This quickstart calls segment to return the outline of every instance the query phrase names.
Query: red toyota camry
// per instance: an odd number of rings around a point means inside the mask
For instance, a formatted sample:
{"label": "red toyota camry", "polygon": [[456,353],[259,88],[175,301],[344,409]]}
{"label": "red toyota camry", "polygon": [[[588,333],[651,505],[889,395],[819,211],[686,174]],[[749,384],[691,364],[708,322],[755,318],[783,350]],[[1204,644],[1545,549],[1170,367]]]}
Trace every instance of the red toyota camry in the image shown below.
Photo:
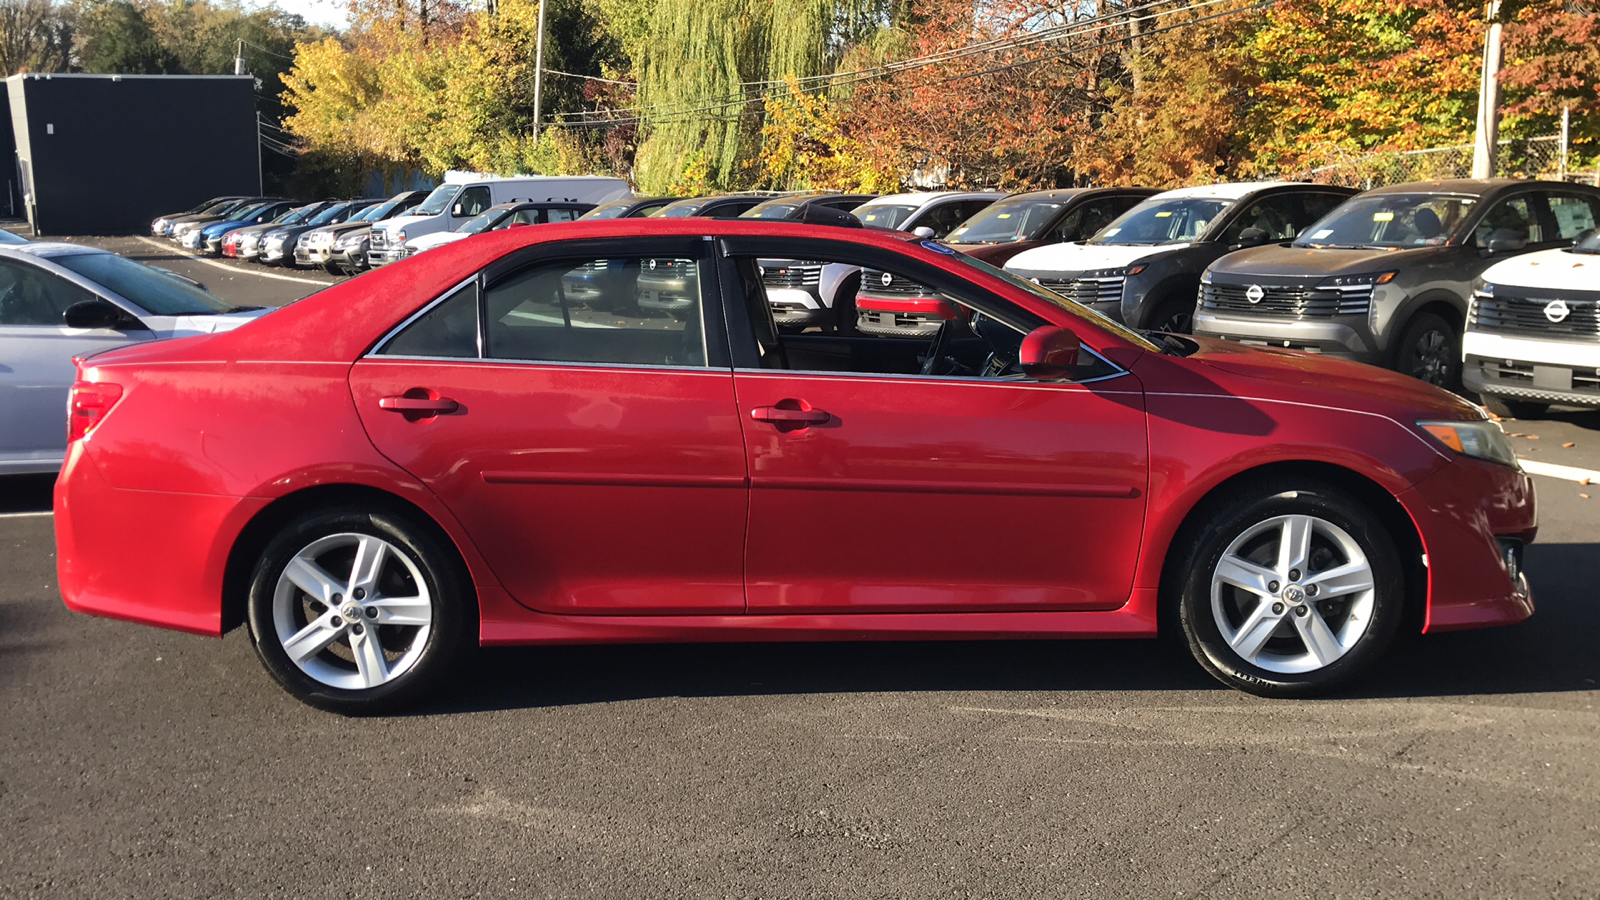
{"label": "red toyota camry", "polygon": [[[1498,426],[1459,398],[1394,373],[1333,359],[1129,330],[1054,294],[931,242],[888,233],[755,220],[607,220],[500,232],[456,243],[326,290],[231,332],[128,347],[82,360],[70,403],[70,448],[55,494],[60,586],[73,610],[214,636],[246,623],[265,668],[298,699],[342,713],[392,709],[438,683],[468,645],[601,642],[1149,636],[1180,628],[1200,665],[1227,684],[1271,697],[1311,695],[1367,670],[1399,630],[1447,631],[1517,622],[1533,613],[1520,555],[1537,530],[1533,490]],[[795,258],[870,268],[926,286],[955,310],[931,339],[781,333],[775,328],[757,261]],[[653,313],[639,271],[666,264],[692,301]]]}

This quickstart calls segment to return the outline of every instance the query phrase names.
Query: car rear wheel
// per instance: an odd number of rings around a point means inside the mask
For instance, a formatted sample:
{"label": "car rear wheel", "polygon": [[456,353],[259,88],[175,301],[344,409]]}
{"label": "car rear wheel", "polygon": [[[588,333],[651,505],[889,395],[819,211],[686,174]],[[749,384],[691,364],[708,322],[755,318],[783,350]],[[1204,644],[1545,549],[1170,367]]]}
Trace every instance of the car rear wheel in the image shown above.
{"label": "car rear wheel", "polygon": [[1497,416],[1518,419],[1537,418],[1547,412],[1550,404],[1527,401],[1514,400],[1488,395],[1481,395],[1482,405],[1490,412]]}
{"label": "car rear wheel", "polygon": [[1398,346],[1397,370],[1423,381],[1451,391],[1460,389],[1461,336],[1458,329],[1443,317],[1435,313],[1424,313],[1417,316],[1408,324]]}
{"label": "car rear wheel", "polygon": [[1265,697],[1297,697],[1318,694],[1361,674],[1375,662],[1398,629],[1404,606],[1404,581],[1393,538],[1378,518],[1355,499],[1330,486],[1316,482],[1282,480],[1251,491],[1216,509],[1201,525],[1185,559],[1178,614],[1192,654],[1208,672],[1230,686]]}
{"label": "car rear wheel", "polygon": [[346,507],[304,515],[288,524],[264,549],[253,573],[248,604],[248,620],[255,649],[266,669],[291,695],[312,706],[345,714],[381,713],[413,702],[441,681],[441,676],[456,659],[469,636],[471,587],[459,558],[434,535],[403,516],[380,510]]}

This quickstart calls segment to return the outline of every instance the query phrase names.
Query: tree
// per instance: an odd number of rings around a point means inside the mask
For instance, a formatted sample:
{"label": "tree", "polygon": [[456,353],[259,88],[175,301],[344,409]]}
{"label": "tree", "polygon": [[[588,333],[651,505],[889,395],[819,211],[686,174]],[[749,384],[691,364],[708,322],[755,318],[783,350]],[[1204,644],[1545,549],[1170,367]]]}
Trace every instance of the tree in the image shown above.
{"label": "tree", "polygon": [[160,74],[178,72],[180,68],[176,56],[163,45],[141,10],[128,0],[115,0],[89,10],[79,19],[79,64],[86,73]]}
{"label": "tree", "polygon": [[1600,4],[1546,0],[1525,6],[1504,32],[1504,64],[1501,73],[1507,132],[1527,136],[1546,135],[1558,132],[1562,107],[1571,109],[1574,146],[1587,149],[1589,157],[1600,155]]}
{"label": "tree", "polygon": [[0,65],[8,75],[23,72],[66,72],[71,59],[73,24],[70,10],[53,5],[47,0],[0,0]]}

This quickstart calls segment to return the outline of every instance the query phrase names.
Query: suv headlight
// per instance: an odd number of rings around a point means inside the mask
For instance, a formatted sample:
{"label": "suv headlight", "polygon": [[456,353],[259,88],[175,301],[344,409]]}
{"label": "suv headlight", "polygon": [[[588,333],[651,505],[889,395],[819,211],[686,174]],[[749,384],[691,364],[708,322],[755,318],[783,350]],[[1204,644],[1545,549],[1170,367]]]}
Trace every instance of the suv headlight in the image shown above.
{"label": "suv headlight", "polygon": [[399,242],[403,242],[407,240],[407,236],[404,228],[390,233],[390,237],[395,241]]}
{"label": "suv headlight", "polygon": [[1419,428],[1440,443],[1457,453],[1467,456],[1520,469],[1514,450],[1500,425],[1490,420],[1456,421],[1421,420],[1416,423]]}
{"label": "suv headlight", "polygon": [[1480,279],[1474,287],[1474,293],[1489,297],[1495,297],[1495,285]]}
{"label": "suv headlight", "polygon": [[1318,283],[1318,287],[1336,287],[1373,286],[1386,284],[1393,280],[1398,274],[1397,269],[1383,272],[1336,276],[1326,278]]}

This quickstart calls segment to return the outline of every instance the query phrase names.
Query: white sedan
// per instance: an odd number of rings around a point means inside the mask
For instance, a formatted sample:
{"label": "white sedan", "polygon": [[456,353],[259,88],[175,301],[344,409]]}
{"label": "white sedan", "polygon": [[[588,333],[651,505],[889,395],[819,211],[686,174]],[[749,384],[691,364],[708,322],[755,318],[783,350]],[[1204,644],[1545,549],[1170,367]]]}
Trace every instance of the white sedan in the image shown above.
{"label": "white sedan", "polygon": [[265,309],[232,307],[186,278],[97,249],[61,243],[36,242],[0,245],[0,474],[49,473],[59,470],[65,454],[67,394],[75,376],[73,358],[136,342],[229,330],[264,314]]}

